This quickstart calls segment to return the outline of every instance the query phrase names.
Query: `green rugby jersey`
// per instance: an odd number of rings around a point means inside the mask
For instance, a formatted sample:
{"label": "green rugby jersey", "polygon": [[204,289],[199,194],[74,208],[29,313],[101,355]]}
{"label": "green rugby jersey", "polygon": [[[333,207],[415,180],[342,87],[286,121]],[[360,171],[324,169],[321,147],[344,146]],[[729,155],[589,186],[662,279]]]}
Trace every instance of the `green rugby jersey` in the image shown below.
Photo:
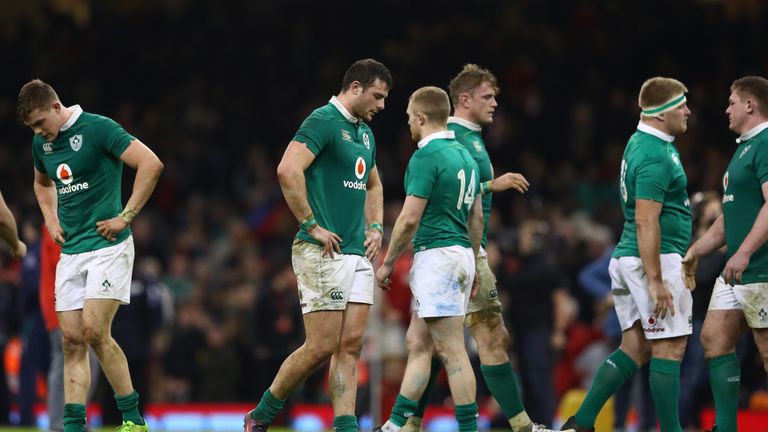
{"label": "green rugby jersey", "polygon": [[83,112],[79,105],[75,105],[73,114],[63,126],[55,140],[49,143],[36,134],[32,140],[33,159],[36,170],[47,174],[54,182],[57,192],[59,221],[65,235],[65,241],[61,253],[74,254],[96,250],[115,245],[131,235],[130,227],[117,234],[115,242],[111,242],[98,234],[95,222],[113,218],[122,212],[121,192],[123,163],[119,158],[135,138],[126,132],[118,123],[104,116]]}
{"label": "green rugby jersey", "polygon": [[[493,171],[491,161],[481,134],[481,127],[469,121],[456,117],[449,117],[448,122],[448,130],[454,131],[456,140],[466,148],[478,166],[480,183],[493,180]],[[484,219],[484,226],[481,244],[484,248],[487,243],[487,234],[492,203],[492,194],[486,194],[482,196],[482,204]]]}
{"label": "green rugby jersey", "polygon": [[660,230],[660,254],[675,253],[684,255],[690,242],[692,231],[690,205],[687,189],[687,178],[679,158],[679,154],[673,143],[674,137],[640,122],[636,131],[629,140],[622,160],[620,178],[620,194],[625,221],[620,241],[613,253],[612,257],[634,256],[639,258],[635,216],[635,199],[649,199],[663,204],[659,218]]}
{"label": "green rugby jersey", "polygon": [[[743,135],[737,140],[738,146],[723,177],[723,210],[726,242],[728,251],[727,255],[728,259],[737,251],[752,228],[760,210],[765,203],[762,191],[762,186],[768,179],[768,123],[764,123]],[[764,244],[752,254],[749,263],[742,276],[742,284],[768,282],[768,245]]]}
{"label": "green rugby jersey", "polygon": [[457,245],[471,248],[467,225],[468,218],[475,196],[479,193],[478,170],[477,165],[465,148],[454,139],[455,135],[452,131],[436,132],[421,140],[410,160],[405,177],[405,185],[406,195],[411,195],[428,200],[417,231],[413,240],[415,252],[427,249]]}
{"label": "green rugby jersey", "polygon": [[[367,185],[370,170],[375,167],[376,151],[375,141],[372,131],[363,121],[352,116],[335,96],[328,104],[315,110],[306,118],[293,139],[304,144],[315,155],[315,159],[305,172],[308,202],[318,223],[324,228],[339,235],[342,240],[340,247],[343,254],[364,255],[365,227],[365,204]],[[300,229],[296,236],[302,240],[317,243],[305,230]]]}

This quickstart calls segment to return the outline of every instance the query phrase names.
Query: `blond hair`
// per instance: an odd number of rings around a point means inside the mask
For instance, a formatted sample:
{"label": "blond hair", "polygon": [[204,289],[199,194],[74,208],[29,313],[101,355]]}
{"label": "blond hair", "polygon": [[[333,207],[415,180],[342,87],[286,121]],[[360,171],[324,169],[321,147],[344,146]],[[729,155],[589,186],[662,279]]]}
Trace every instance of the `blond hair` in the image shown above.
{"label": "blond hair", "polygon": [[426,116],[429,122],[435,124],[445,124],[450,113],[450,103],[447,93],[443,90],[434,86],[428,86],[417,89],[409,98],[409,102],[414,112],[419,112]]}
{"label": "blond hair", "polygon": [[645,81],[641,87],[638,99],[638,103],[641,109],[645,110],[661,106],[671,101],[672,99],[688,92],[686,86],[676,79],[663,77],[654,77]]}
{"label": "blond hair", "polygon": [[475,64],[465,64],[463,68],[449,83],[449,91],[451,96],[451,100],[454,105],[458,105],[461,94],[468,93],[472,93],[474,90],[487,81],[498,94],[499,88],[497,78],[490,71]]}

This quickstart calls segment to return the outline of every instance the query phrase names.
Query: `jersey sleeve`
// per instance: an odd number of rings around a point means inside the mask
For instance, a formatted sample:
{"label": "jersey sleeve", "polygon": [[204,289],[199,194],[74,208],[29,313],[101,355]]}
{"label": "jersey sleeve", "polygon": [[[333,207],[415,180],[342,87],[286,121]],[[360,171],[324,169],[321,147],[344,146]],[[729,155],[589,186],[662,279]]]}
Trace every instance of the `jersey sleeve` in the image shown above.
{"label": "jersey sleeve", "polygon": [[122,126],[113,120],[105,117],[96,127],[97,141],[99,146],[108,153],[119,158],[135,138],[124,130]]}
{"label": "jersey sleeve", "polygon": [[293,139],[294,140],[305,144],[310,151],[316,156],[320,153],[325,146],[329,144],[331,140],[330,138],[328,121],[311,115],[306,118],[295,135]]}
{"label": "jersey sleeve", "polygon": [[672,179],[671,178],[673,171],[672,167],[668,165],[672,162],[667,159],[653,158],[643,161],[637,168],[636,173],[635,198],[651,200],[659,202],[663,202],[667,191]]}
{"label": "jersey sleeve", "polygon": [[759,143],[761,144],[754,146],[757,147],[754,159],[754,164],[755,172],[758,178],[761,185],[765,184],[768,180],[768,152],[765,148],[767,143]]}
{"label": "jersey sleeve", "polygon": [[436,174],[433,165],[427,161],[430,158],[413,157],[409,163],[405,179],[405,184],[406,196],[412,195],[418,197],[428,199],[434,187],[436,179]]}
{"label": "jersey sleeve", "polygon": [[42,173],[46,173],[44,165],[40,157],[38,148],[40,147],[36,144],[37,138],[35,137],[32,141],[32,150],[33,160],[34,166],[37,171]]}

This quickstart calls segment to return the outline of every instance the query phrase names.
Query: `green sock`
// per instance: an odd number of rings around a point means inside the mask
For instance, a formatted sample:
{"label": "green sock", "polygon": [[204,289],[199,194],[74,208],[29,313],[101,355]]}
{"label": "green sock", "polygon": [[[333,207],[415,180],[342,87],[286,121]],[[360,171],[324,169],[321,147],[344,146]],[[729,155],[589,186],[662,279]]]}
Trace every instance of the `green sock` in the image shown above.
{"label": "green sock", "polygon": [[680,361],[665,359],[653,357],[650,362],[650,373],[649,380],[652,398],[655,406],[661,432],[682,432],[679,416]]}
{"label": "green sock", "polygon": [[474,402],[469,404],[455,406],[455,416],[457,420],[459,428],[459,432],[477,432],[478,430],[477,422],[478,410],[477,403]]}
{"label": "green sock", "polygon": [[408,418],[411,417],[417,408],[418,404],[416,401],[411,400],[400,394],[398,394],[396,400],[395,405],[393,406],[389,421],[397,426],[402,428],[406,423]]}
{"label": "green sock", "polygon": [[737,429],[737,419],[740,379],[740,366],[735,353],[732,353],[712,358],[707,360],[709,371],[710,382],[715,404],[716,412],[715,422],[717,425],[718,432],[735,432]]}
{"label": "green sock", "polygon": [[83,404],[75,404],[69,403],[64,405],[63,418],[64,432],[83,432],[86,422],[86,406]]}
{"label": "green sock", "polygon": [[524,410],[524,408],[520,397],[518,385],[510,362],[497,365],[480,365],[481,372],[490,391],[500,405],[507,419],[510,419]]}
{"label": "green sock", "polygon": [[423,418],[428,400],[435,383],[438,375],[442,367],[442,363],[437,356],[433,356],[431,362],[431,366],[429,380],[425,389],[420,399],[419,399],[417,407],[413,414],[414,417]]}
{"label": "green sock", "polygon": [[251,416],[254,420],[261,420],[267,423],[271,423],[283,407],[285,400],[281,400],[274,397],[268,388],[264,393],[257,407],[252,411]]}
{"label": "green sock", "polygon": [[334,417],[333,422],[333,430],[336,432],[358,432],[358,422],[356,416],[352,415],[343,415]]}
{"label": "green sock", "polygon": [[584,400],[575,415],[575,421],[580,426],[590,428],[594,426],[595,419],[608,399],[635,373],[638,367],[632,359],[625,353],[618,349],[601,364],[598,370],[591,386]]}
{"label": "green sock", "polygon": [[145,423],[138,410],[138,404],[139,396],[135,389],[132,393],[122,396],[116,395],[114,396],[116,400],[118,409],[121,410],[123,422],[130,421],[137,425],[144,425]]}

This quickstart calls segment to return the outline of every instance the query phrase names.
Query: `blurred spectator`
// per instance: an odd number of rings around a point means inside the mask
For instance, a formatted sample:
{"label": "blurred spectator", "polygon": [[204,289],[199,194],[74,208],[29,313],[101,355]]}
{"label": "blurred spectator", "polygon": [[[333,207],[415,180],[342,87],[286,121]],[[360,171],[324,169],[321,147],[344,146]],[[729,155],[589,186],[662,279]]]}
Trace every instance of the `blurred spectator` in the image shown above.
{"label": "blurred spectator", "polygon": [[554,364],[557,354],[566,345],[565,333],[568,323],[568,286],[562,273],[558,270],[551,251],[544,249],[549,228],[545,222],[530,218],[520,224],[518,241],[513,255],[509,256],[499,272],[499,287],[509,293],[511,300],[507,304],[506,318],[510,322],[521,381],[523,402],[532,421],[550,426],[554,418],[556,403],[553,378]]}

